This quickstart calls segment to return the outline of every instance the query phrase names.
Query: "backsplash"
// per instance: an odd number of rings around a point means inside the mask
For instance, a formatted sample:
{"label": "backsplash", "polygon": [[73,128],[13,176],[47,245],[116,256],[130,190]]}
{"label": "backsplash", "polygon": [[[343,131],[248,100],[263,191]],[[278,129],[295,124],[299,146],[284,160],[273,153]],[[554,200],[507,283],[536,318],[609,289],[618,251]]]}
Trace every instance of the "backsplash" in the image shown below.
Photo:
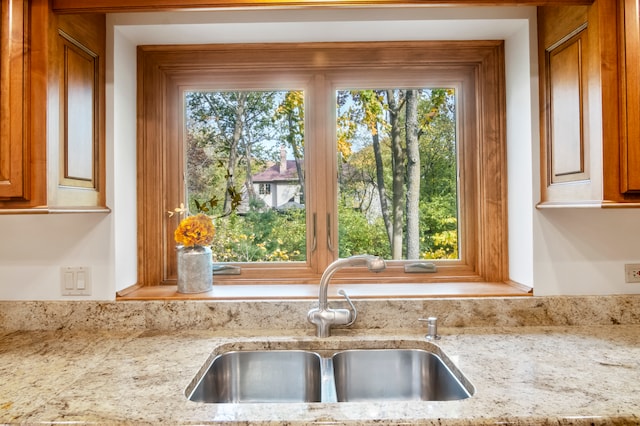
{"label": "backsplash", "polygon": [[[34,330],[218,330],[264,329],[269,330],[295,330],[308,329],[311,333],[315,329],[307,320],[307,312],[318,302],[306,300],[293,301],[112,301],[0,301],[0,331]],[[394,299],[354,300],[358,313],[358,319],[351,329],[406,329],[427,330],[417,319],[432,316],[438,317],[440,327],[483,327],[595,325],[640,324],[640,295],[614,295],[610,296],[574,296],[436,299]],[[332,307],[343,307],[342,301],[330,301]]]}

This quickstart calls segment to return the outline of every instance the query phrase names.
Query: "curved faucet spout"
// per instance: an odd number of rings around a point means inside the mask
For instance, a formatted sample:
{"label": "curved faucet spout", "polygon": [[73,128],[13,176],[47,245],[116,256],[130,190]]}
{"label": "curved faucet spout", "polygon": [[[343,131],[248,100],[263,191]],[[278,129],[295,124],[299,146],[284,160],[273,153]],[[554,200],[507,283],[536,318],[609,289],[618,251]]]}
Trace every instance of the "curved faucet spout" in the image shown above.
{"label": "curved faucet spout", "polygon": [[365,254],[363,255],[357,255],[347,258],[339,259],[331,263],[324,271],[320,281],[319,296],[319,309],[327,309],[328,301],[328,287],[331,277],[340,269],[346,267],[367,266],[368,270],[372,272],[382,272],[386,267],[386,263],[382,257]]}
{"label": "curved faucet spout", "polygon": [[327,267],[322,276],[320,281],[319,296],[319,303],[318,308],[310,310],[308,314],[308,320],[317,326],[317,337],[328,337],[330,334],[330,329],[331,325],[350,325],[355,321],[357,314],[354,306],[345,292],[341,290],[340,294],[344,295],[352,310],[338,309],[336,310],[328,308],[328,287],[331,277],[340,269],[345,267],[366,266],[370,272],[378,272],[383,271],[386,267],[386,263],[381,257],[369,255],[357,255],[352,257],[336,260]]}

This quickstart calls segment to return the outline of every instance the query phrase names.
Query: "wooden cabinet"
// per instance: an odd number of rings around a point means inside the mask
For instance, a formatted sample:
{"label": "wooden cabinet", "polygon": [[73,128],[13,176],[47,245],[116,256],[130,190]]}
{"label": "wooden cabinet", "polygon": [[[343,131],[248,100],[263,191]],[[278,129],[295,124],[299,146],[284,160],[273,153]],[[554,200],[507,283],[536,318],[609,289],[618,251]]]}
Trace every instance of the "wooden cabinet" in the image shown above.
{"label": "wooden cabinet", "polygon": [[2,0],[2,8],[0,28],[1,32],[0,39],[1,50],[0,59],[0,116],[0,197],[7,198],[24,198],[27,187],[25,180],[25,157],[23,137],[24,128],[23,123],[23,94],[27,88],[24,76],[25,66],[23,58],[23,52],[25,48],[24,34],[22,30],[28,13],[25,13],[24,6],[20,1]]}
{"label": "wooden cabinet", "polygon": [[0,207],[28,208],[43,204],[45,197],[44,177],[45,145],[40,138],[44,139],[45,127],[45,110],[43,98],[36,95],[44,88],[44,75],[46,71],[46,56],[39,56],[33,53],[42,53],[46,44],[46,31],[42,31],[41,20],[46,18],[47,7],[45,2],[34,1],[20,0],[1,0],[0,21]]}
{"label": "wooden cabinet", "polygon": [[[538,19],[541,116],[541,207],[640,207],[640,35],[638,29],[638,11],[635,7],[632,25],[626,25],[620,10],[624,2],[637,6],[634,0],[597,0],[590,6],[550,6],[538,8]],[[633,36],[633,42],[623,42],[629,38],[629,31]]]}
{"label": "wooden cabinet", "polygon": [[[105,131],[104,122],[105,12],[136,10],[167,10],[179,7],[226,7],[252,3],[248,1],[200,0],[191,2],[134,0],[101,0],[90,2],[79,0],[0,0],[0,212],[39,210],[105,209]],[[637,0],[527,0],[526,4],[539,5],[539,51],[541,98],[541,206],[583,205],[588,206],[640,206],[640,7]],[[499,1],[473,0],[469,4],[520,4],[514,0]],[[382,0],[383,4],[394,4],[396,0]],[[335,4],[330,0],[319,3]]]}
{"label": "wooden cabinet", "polygon": [[47,0],[0,0],[0,213],[38,213],[74,211],[109,211],[105,206],[105,134],[104,115],[106,26],[104,15],[54,15]]}
{"label": "wooden cabinet", "polygon": [[621,73],[620,84],[621,101],[620,106],[621,118],[620,151],[621,191],[626,194],[640,194],[640,6],[636,0],[621,0],[620,20],[622,24],[620,66]]}
{"label": "wooden cabinet", "polygon": [[105,15],[84,14],[80,15],[61,15],[52,17],[49,39],[50,65],[48,95],[48,204],[51,209],[105,207],[105,121],[104,117],[106,26]]}
{"label": "wooden cabinet", "polygon": [[[589,29],[586,18],[586,7],[564,10],[560,13],[541,14],[540,22],[543,27],[540,43],[542,48],[540,57],[545,71],[544,88],[545,107],[543,119],[545,124],[544,135],[547,144],[543,145],[547,170],[546,177],[548,186],[566,183],[586,182],[591,179],[590,151],[592,139],[589,129],[589,109],[588,105],[589,95],[589,65],[591,49],[589,42]],[[559,19],[563,25],[554,25]]]}

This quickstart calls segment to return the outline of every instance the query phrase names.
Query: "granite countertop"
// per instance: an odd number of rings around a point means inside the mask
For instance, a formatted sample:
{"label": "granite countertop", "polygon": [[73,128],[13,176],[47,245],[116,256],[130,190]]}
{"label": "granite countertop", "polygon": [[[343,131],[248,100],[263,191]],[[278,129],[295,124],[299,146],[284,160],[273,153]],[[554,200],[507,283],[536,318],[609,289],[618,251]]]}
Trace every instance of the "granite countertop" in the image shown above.
{"label": "granite countertop", "polygon": [[342,346],[369,344],[391,347],[424,344],[422,329],[335,330],[337,335],[324,339],[313,337],[313,330],[132,330],[0,330],[0,423],[48,423],[59,422],[145,424],[195,424],[227,422],[231,424],[370,424],[476,425],[481,424],[548,425],[640,424],[640,325],[626,325],[490,327],[440,327],[442,338],[437,344],[475,387],[475,394],[466,400],[439,402],[377,402],[262,404],[210,404],[191,402],[184,395],[185,389],[210,356],[222,345],[235,348],[278,345],[292,348],[311,345]]}

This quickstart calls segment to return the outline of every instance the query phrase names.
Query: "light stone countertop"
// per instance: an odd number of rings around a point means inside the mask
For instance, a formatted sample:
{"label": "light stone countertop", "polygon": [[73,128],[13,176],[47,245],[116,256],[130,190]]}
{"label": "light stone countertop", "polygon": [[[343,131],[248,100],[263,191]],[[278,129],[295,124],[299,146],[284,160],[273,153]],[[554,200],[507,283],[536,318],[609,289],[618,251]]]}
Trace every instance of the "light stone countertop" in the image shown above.
{"label": "light stone countertop", "polygon": [[217,347],[235,348],[264,346],[275,347],[325,347],[363,345],[401,346],[424,345],[423,328],[337,330],[331,338],[319,339],[312,335],[313,330],[202,329],[194,330],[73,330],[0,330],[0,423],[52,423],[57,422],[141,424],[201,424],[226,422],[230,424],[329,424],[350,425],[371,424],[480,425],[605,425],[640,424],[640,324],[622,325],[487,327],[440,327],[442,338],[437,344],[475,387],[475,395],[465,400],[440,402],[379,402],[260,404],[210,404],[191,402],[183,395],[186,388]]}

